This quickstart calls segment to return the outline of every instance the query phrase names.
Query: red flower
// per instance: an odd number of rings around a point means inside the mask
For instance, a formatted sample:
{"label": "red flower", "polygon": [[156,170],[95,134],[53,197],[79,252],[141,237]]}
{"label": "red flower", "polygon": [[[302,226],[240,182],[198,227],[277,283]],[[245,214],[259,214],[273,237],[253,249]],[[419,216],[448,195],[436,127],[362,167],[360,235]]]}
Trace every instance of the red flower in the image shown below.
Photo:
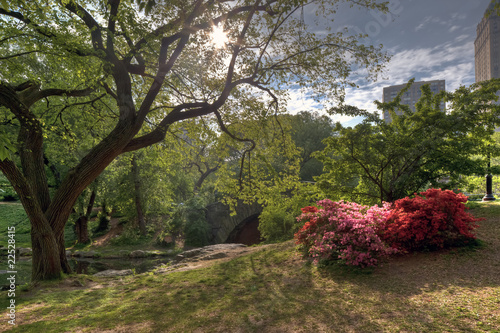
{"label": "red flower", "polygon": [[468,199],[462,194],[457,194],[450,190],[430,189],[411,198],[398,199],[394,204],[392,213],[385,226],[385,231],[383,235],[384,240],[394,247],[400,247],[407,251],[412,251],[430,247],[443,247],[447,244],[451,245],[457,241],[475,238],[474,233],[478,220],[466,212],[467,208],[464,204]]}
{"label": "red flower", "polygon": [[317,207],[312,206],[308,206],[300,209],[304,213],[316,213],[318,211]]}

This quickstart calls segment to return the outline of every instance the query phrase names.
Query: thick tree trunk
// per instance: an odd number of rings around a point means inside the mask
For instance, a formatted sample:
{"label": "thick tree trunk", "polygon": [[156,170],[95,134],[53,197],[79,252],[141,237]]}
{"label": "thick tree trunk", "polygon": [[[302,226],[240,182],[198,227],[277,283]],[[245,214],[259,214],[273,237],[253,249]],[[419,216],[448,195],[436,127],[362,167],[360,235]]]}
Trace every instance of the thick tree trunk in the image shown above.
{"label": "thick tree trunk", "polygon": [[81,244],[85,244],[90,242],[89,234],[88,229],[88,223],[95,201],[96,195],[96,191],[92,190],[86,210],[86,212],[80,215],[75,223],[75,232],[77,236],[77,242]]}
{"label": "thick tree trunk", "polygon": [[67,274],[73,273],[72,272],[72,270],[67,259],[66,252],[64,237],[64,229],[57,237],[56,235],[56,239],[58,246],[58,255],[60,262],[62,271]]}
{"label": "thick tree trunk", "polygon": [[[15,163],[9,160],[0,161],[0,170],[4,173],[19,195],[32,225],[33,269],[32,280],[44,280],[60,276],[62,271],[71,271],[65,255],[64,240],[64,228],[78,197],[124,149],[140,128],[149,108],[145,108],[142,118],[138,118],[132,97],[130,77],[125,66],[115,57],[111,58],[114,65],[112,72],[116,83],[117,105],[121,114],[114,129],[82,159],[76,167],[69,171],[52,197],[50,196],[45,169],[43,151],[43,127],[35,115],[31,112],[30,107],[45,96],[39,86],[31,82],[15,87],[0,81],[0,105],[6,107],[16,117],[20,124],[17,141],[22,169],[18,168]],[[157,93],[148,97],[153,100]]]}
{"label": "thick tree trunk", "polygon": [[101,204],[102,211],[101,215],[99,219],[99,223],[97,227],[94,231],[95,232],[100,232],[105,231],[108,229],[109,225],[108,212],[107,213],[106,201],[103,201]]}
{"label": "thick tree trunk", "polygon": [[90,240],[88,230],[88,220],[86,216],[81,214],[75,223],[77,239],[78,244],[85,244],[89,242]]}
{"label": "thick tree trunk", "polygon": [[8,179],[15,189],[19,196],[31,224],[32,256],[32,281],[60,278],[62,269],[60,257],[60,249],[58,245],[58,239],[45,216],[41,208],[40,202],[36,199],[34,194],[30,185],[24,176],[16,166],[14,162],[9,160],[0,161],[0,169]]}
{"label": "thick tree trunk", "polygon": [[42,233],[38,232],[32,227],[31,237],[32,243],[32,281],[56,279],[61,277],[61,272],[68,274],[72,272],[66,256],[66,251],[64,239],[64,232],[58,234],[58,235],[51,230],[46,231]]}
{"label": "thick tree trunk", "polygon": [[54,279],[60,278],[62,269],[59,254],[59,248],[53,233],[40,234],[32,229],[31,235],[32,247],[32,273],[31,280],[34,281]]}
{"label": "thick tree trunk", "polygon": [[132,173],[134,185],[134,197],[138,221],[140,232],[142,236],[146,236],[146,225],[142,207],[141,190],[141,184],[139,172],[136,159],[136,154],[133,154],[132,161]]}

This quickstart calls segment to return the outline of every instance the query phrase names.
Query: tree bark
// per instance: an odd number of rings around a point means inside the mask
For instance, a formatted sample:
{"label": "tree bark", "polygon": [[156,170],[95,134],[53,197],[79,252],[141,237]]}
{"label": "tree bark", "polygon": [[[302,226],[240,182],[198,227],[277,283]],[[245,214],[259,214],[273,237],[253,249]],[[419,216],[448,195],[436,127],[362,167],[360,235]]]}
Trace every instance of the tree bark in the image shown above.
{"label": "tree bark", "polygon": [[58,245],[53,234],[49,232],[50,233],[39,234],[32,229],[31,235],[32,247],[32,271],[31,280],[34,281],[56,279],[61,277],[62,266],[61,263]]}
{"label": "tree bark", "polygon": [[72,270],[67,259],[66,252],[64,237],[64,228],[62,232],[57,235],[56,234],[56,239],[58,247],[58,255],[60,262],[61,268],[64,273],[68,274],[72,273]]}
{"label": "tree bark", "polygon": [[101,216],[99,219],[99,223],[97,229],[96,227],[95,232],[99,232],[107,230],[109,226],[109,221],[107,216],[107,212],[106,201],[103,201],[101,204],[102,211]]}
{"label": "tree bark", "polygon": [[140,232],[142,236],[146,236],[146,225],[142,207],[141,188],[141,182],[140,178],[139,169],[137,165],[136,154],[134,153],[131,161],[132,167],[132,174],[134,185],[134,197],[136,209],[137,216]]}
{"label": "tree bark", "polygon": [[95,201],[96,195],[96,191],[92,190],[86,210],[86,212],[80,215],[75,223],[75,231],[77,235],[77,242],[81,244],[85,244],[90,242],[88,230],[88,223]]}
{"label": "tree bark", "polygon": [[56,238],[53,231],[44,215],[39,202],[33,194],[31,187],[23,175],[12,160],[4,160],[0,162],[0,169],[8,179],[19,195],[22,204],[31,223],[32,257],[32,280],[45,280],[57,278],[61,277],[61,262],[59,258],[59,250]]}
{"label": "tree bark", "polygon": [[218,170],[219,166],[218,165],[214,166],[216,167],[210,168],[208,163],[205,163],[206,171],[205,169],[204,173],[199,165],[197,165],[198,169],[201,174],[199,178],[195,184],[193,190],[194,193],[198,193],[201,189],[203,183],[208,176],[214,172]]}
{"label": "tree bark", "polygon": [[80,244],[85,244],[89,243],[90,240],[88,230],[88,220],[86,216],[84,215],[80,215],[82,216],[79,216],[75,223],[77,238],[77,242]]}
{"label": "tree bark", "polygon": [[[41,124],[30,111],[29,106],[25,102],[37,91],[38,87],[30,86],[18,93],[9,85],[0,83],[0,104],[11,110],[21,124],[18,139],[22,171],[10,160],[0,161],[0,169],[9,180],[19,195],[32,226],[33,270],[32,281],[49,279],[60,277],[62,272],[70,272],[71,269],[66,259],[64,241],[64,228],[77,198],[117,156],[121,154],[124,148],[139,130],[141,124],[136,121],[134,104],[129,94],[124,93],[118,103],[122,117],[108,136],[104,139],[87,154],[76,167],[68,172],[50,201],[47,179],[45,172],[43,153],[43,138]],[[122,80],[122,84],[128,81],[126,71]]]}

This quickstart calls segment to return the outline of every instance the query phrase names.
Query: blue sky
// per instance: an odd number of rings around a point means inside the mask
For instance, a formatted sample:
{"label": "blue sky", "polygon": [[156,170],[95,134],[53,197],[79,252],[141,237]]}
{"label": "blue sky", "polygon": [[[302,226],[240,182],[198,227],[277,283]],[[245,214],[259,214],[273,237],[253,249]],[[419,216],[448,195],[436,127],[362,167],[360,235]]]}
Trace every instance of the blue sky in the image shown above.
{"label": "blue sky", "polygon": [[[382,99],[382,87],[404,83],[414,77],[418,81],[440,79],[446,80],[446,89],[451,91],[462,85],[469,85],[475,81],[474,58],[474,42],[476,35],[476,28],[491,0],[390,0],[390,14],[382,15],[372,11],[342,7],[335,22],[339,29],[347,26],[354,32],[368,33],[369,37],[366,41],[375,45],[383,44],[384,48],[392,57],[383,75],[375,82],[358,81],[359,89],[347,89],[346,103],[368,110],[376,110],[373,101]],[[293,95],[296,100],[288,105],[296,105],[289,111],[294,112],[319,106],[298,93]],[[335,119],[348,126],[356,124],[361,120],[339,116]],[[308,16],[306,12],[305,19],[307,24]]]}

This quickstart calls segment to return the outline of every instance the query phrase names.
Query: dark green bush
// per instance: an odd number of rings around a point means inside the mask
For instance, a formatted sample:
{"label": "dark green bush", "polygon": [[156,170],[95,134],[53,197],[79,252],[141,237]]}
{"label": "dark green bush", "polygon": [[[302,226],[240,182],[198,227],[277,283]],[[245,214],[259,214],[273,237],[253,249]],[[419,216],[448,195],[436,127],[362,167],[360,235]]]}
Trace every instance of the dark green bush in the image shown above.
{"label": "dark green bush", "polygon": [[19,197],[15,191],[10,187],[4,187],[0,192],[0,196],[2,201],[6,201],[10,202],[19,200]]}
{"label": "dark green bush", "polygon": [[201,247],[209,244],[209,238],[210,228],[206,220],[205,209],[205,203],[203,199],[199,197],[194,197],[187,202],[184,208],[184,227],[185,245]]}

